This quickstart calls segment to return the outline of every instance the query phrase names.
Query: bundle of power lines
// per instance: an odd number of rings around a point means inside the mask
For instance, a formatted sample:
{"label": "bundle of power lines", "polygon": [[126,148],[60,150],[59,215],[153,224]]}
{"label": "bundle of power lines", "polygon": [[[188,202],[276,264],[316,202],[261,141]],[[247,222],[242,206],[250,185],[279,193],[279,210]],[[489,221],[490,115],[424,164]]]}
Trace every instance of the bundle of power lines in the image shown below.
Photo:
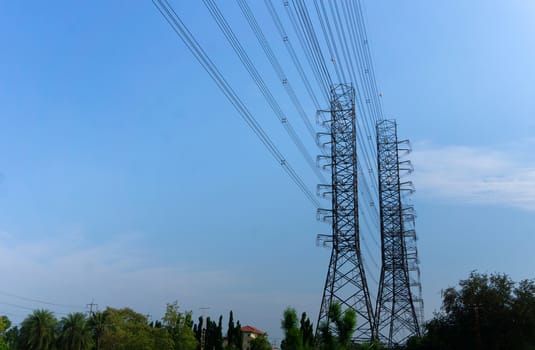
{"label": "bundle of power lines", "polygon": [[[207,16],[212,19],[283,129],[320,184],[327,184],[330,180],[330,175],[317,166],[316,154],[326,156],[326,150],[318,141],[314,118],[321,124],[330,106],[330,89],[333,84],[341,83],[354,85],[357,123],[357,154],[360,236],[364,251],[363,263],[371,280],[378,285],[381,256],[376,137],[375,130],[376,121],[384,119],[366,32],[362,6],[359,0],[286,0],[275,3],[271,0],[249,2],[245,0],[235,0],[239,13],[248,25],[249,32],[269,63],[272,75],[268,77],[263,73],[249,53],[250,43],[243,45],[244,32],[235,30],[235,24],[229,19],[237,13],[224,13],[215,0],[202,0]],[[185,22],[189,15],[175,10],[168,0],[151,0],[197,60],[250,128],[285,172],[316,208],[321,208],[321,200],[304,179],[308,174],[301,174],[262,125],[246,100],[229,81],[230,71],[226,74],[218,67]],[[281,102],[281,87],[292,108],[287,111],[287,104]],[[271,20],[270,25],[277,30],[266,30],[266,24],[258,18]],[[302,123],[304,138],[295,126],[295,122]],[[285,51],[285,57],[280,57],[281,49]],[[276,81],[279,85],[275,86],[269,81]]]}

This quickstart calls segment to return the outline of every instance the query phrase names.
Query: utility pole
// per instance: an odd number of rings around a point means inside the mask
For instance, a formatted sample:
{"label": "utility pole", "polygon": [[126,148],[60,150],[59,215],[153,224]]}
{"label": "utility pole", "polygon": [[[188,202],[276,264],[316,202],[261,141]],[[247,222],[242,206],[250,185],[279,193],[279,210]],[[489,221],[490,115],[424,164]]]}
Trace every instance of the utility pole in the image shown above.
{"label": "utility pole", "polygon": [[94,300],[91,300],[93,301],[85,306],[89,307],[90,311],[89,312],[90,316],[93,316],[93,307],[97,308],[98,306],[98,304],[96,304],[95,305]]}

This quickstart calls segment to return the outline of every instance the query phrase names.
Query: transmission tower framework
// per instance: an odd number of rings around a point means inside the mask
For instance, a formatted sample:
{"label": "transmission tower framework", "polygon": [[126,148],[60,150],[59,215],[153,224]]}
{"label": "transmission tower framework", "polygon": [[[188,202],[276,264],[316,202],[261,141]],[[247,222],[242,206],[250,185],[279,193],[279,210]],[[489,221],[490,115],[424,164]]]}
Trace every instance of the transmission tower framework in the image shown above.
{"label": "transmission tower framework", "polygon": [[316,330],[317,339],[321,336],[318,331],[323,323],[330,325],[329,310],[333,303],[339,303],[343,312],[348,309],[354,309],[357,315],[357,326],[353,338],[355,342],[369,341],[376,338],[371,300],[361,254],[360,243],[358,217],[356,124],[354,87],[348,84],[339,84],[331,87],[330,96],[330,120],[322,122],[329,132],[319,134],[319,136],[327,136],[331,139],[321,144],[330,148],[330,155],[319,156],[320,162],[324,160],[323,168],[331,168],[331,184],[322,184],[318,186],[321,195],[329,194],[332,198],[331,209],[318,209],[318,218],[332,222],[332,234],[318,238],[332,246],[330,260]]}
{"label": "transmission tower framework", "polygon": [[381,228],[382,262],[376,309],[375,323],[379,340],[389,347],[404,344],[411,336],[419,336],[422,319],[423,305],[421,297],[421,288],[418,255],[416,247],[416,235],[414,225],[415,214],[412,206],[404,205],[402,199],[405,194],[411,194],[414,190],[410,181],[401,182],[402,175],[412,172],[412,166],[409,160],[401,161],[400,154],[410,152],[410,146],[406,140],[398,142],[397,131],[397,123],[393,120],[379,120],[376,125]]}

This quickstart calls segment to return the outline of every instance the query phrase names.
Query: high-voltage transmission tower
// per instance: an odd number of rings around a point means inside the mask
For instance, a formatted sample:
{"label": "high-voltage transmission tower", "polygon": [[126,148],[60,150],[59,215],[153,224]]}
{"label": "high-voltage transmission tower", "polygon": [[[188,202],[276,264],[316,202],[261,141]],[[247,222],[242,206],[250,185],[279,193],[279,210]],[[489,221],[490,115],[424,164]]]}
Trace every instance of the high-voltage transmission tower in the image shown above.
{"label": "high-voltage transmission tower", "polygon": [[[331,184],[323,184],[318,186],[322,195],[330,194],[332,201],[332,209],[318,209],[319,218],[332,221],[332,235],[320,237],[332,246],[330,261],[324,289],[316,331],[319,336],[318,330],[322,324],[330,325],[329,310],[332,303],[338,303],[344,311],[351,308],[357,312],[357,326],[354,336],[354,341],[358,342],[376,339],[373,312],[360,247],[358,212],[357,179],[356,121],[355,110],[355,93],[352,85],[340,84],[331,87],[330,106],[330,119],[323,122],[328,132],[319,134],[319,143],[331,150],[329,155],[319,156],[319,159],[325,161],[322,168],[331,168]],[[321,137],[329,138],[322,143]]]}
{"label": "high-voltage transmission tower", "polygon": [[403,174],[412,172],[412,167],[409,161],[400,159],[401,154],[410,152],[408,141],[398,141],[396,121],[390,120],[380,120],[377,124],[377,148],[379,183],[382,252],[382,263],[376,309],[376,316],[375,323],[380,341],[389,347],[405,343],[410,336],[419,336],[422,319],[423,308],[416,242],[416,235],[414,227],[415,214],[412,206],[404,205],[403,200],[404,195],[414,192],[411,181],[401,181]]}

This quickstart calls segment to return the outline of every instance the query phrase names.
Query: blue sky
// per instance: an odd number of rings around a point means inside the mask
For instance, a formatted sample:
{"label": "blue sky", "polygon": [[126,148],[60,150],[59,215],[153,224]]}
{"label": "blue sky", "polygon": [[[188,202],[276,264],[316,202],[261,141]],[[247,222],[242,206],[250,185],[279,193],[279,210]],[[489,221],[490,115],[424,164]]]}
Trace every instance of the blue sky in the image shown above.
{"label": "blue sky", "polygon": [[[59,314],[77,309],[94,300],[100,306],[127,306],[158,319],[167,303],[177,299],[182,308],[200,314],[199,307],[210,307],[209,313],[215,317],[232,309],[243,324],[252,324],[280,338],[279,321],[283,310],[288,304],[316,318],[330,252],[315,246],[315,234],[329,232],[329,226],[315,221],[315,210],[278,166],[167,25],[150,1],[123,2],[95,1],[85,4],[59,1],[54,4],[7,2],[0,5],[0,174],[0,270],[3,282],[0,291],[0,311],[19,323],[29,310],[23,308],[49,307]],[[384,115],[398,119],[400,137],[412,139],[417,225],[427,318],[440,307],[440,290],[455,283],[473,270],[506,272],[516,279],[533,278],[535,216],[535,159],[531,151],[535,145],[535,65],[535,5],[528,1],[413,1],[407,2],[363,1]],[[176,9],[283,152],[313,189],[315,180],[245,74],[201,3],[176,4]],[[271,87],[276,80],[233,3],[225,2],[225,12]],[[266,27],[273,30],[262,6],[254,6]],[[13,295],[64,305],[50,305],[17,298]],[[313,121],[315,112],[310,102],[305,106]]]}

